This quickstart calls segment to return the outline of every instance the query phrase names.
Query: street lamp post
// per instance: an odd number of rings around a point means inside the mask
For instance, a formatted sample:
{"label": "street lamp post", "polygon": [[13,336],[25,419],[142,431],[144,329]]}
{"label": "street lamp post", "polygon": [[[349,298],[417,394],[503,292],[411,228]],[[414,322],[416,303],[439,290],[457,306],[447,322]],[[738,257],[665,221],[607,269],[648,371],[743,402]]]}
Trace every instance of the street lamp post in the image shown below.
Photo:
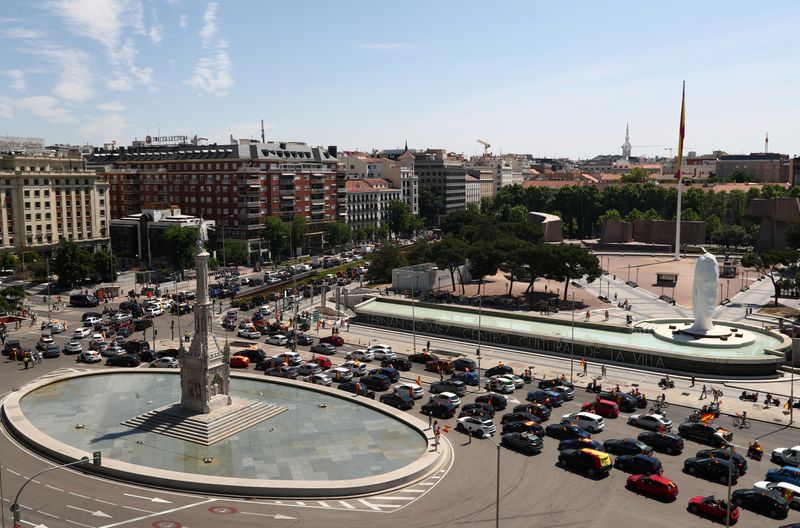
{"label": "street lamp post", "polygon": [[496,463],[496,480],[495,515],[495,527],[499,528],[500,500],[500,472],[501,468],[500,461],[501,446],[496,442],[489,436],[484,437],[488,439],[495,445],[497,454]]}
{"label": "street lamp post", "polygon": [[729,452],[728,468],[727,491],[726,518],[726,528],[730,527],[731,494],[732,480],[733,454],[733,444],[729,442],[728,446]]}
{"label": "street lamp post", "polygon": [[570,382],[573,383],[574,363],[574,339],[575,317],[575,295],[572,291],[572,311],[571,334],[570,361]]}
{"label": "street lamp post", "polygon": [[477,357],[478,359],[478,370],[477,374],[478,378],[478,390],[481,390],[480,376],[481,346],[482,317],[482,299],[481,286],[483,281],[481,277],[479,284],[478,294],[479,300],[478,335]]}
{"label": "street lamp post", "polygon": [[792,341],[791,354],[791,362],[790,360],[791,368],[790,402],[789,408],[790,414],[790,426],[793,422],[794,396],[794,380],[795,356],[800,353],[800,339],[794,337]]}

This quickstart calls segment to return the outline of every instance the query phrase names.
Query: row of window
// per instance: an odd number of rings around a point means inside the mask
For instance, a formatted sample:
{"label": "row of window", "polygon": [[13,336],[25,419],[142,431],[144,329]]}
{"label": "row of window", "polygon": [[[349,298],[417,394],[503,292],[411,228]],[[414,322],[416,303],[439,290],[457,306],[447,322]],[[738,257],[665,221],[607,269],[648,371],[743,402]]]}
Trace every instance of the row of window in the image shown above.
{"label": "row of window", "polygon": [[[47,186],[51,185],[49,178],[40,179],[38,178],[31,179],[25,178],[23,181],[23,185],[25,186],[34,185],[34,186],[43,185]],[[53,185],[81,185],[81,179],[77,178],[73,179],[68,178],[64,179],[56,178],[53,181]],[[4,181],[5,185],[9,187],[12,186],[12,179],[5,179]],[[91,185],[89,178],[83,178],[83,185]]]}

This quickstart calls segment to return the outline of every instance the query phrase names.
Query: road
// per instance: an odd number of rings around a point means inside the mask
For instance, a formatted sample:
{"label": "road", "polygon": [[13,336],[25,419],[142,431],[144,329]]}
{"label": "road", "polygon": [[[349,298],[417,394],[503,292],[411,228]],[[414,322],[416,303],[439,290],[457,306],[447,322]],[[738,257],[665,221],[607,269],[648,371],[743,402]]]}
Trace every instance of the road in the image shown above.
{"label": "road", "polygon": [[[78,470],[58,469],[37,477],[22,494],[22,526],[109,528],[114,527],[238,527],[294,525],[325,528],[333,524],[383,524],[387,526],[454,526],[487,527],[494,525],[497,450],[490,441],[477,439],[465,446],[465,436],[453,430],[445,435],[456,450],[453,465],[417,483],[372,497],[299,501],[254,500],[246,498],[207,497],[161,489],[150,489],[94,477]],[[676,481],[681,491],[676,503],[665,503],[633,494],[623,487],[627,475],[614,469],[608,477],[597,481],[555,467],[557,441],[547,438],[543,453],[531,457],[501,449],[501,525],[510,527],[591,526],[702,526],[709,523],[686,512],[687,499],[698,494],[725,495],[726,487],[681,473],[684,458],[705,447],[687,440],[685,453],[674,457],[660,455],[666,476]],[[8,506],[27,478],[53,464],[22,447],[4,431],[0,439],[0,485],[4,507],[3,528],[12,526]],[[57,374],[61,369],[108,368],[101,364],[88,366],[74,363],[74,356],[62,356],[28,370],[6,360],[0,366],[0,393],[4,394],[39,377]],[[483,367],[502,361],[517,365],[534,365],[538,377],[563,372],[569,375],[569,361],[490,347],[483,347]],[[799,443],[797,431],[766,422],[755,421],[751,430],[735,431],[735,443],[742,447],[758,436],[767,449]],[[354,325],[343,335],[349,344],[343,350],[350,350],[371,340],[388,342],[405,353],[413,348],[413,335],[392,333]],[[637,435],[639,430],[625,424],[624,413],[618,420],[608,420],[607,430],[595,436],[599,440]],[[771,464],[766,460],[750,463],[750,469],[736,487],[746,487],[761,479]],[[651,374],[611,369],[608,378],[627,384],[653,378]],[[738,526],[768,527],[784,524],[744,511]],[[433,339],[432,349],[456,352],[472,352],[472,344]],[[579,388],[575,400],[554,411],[554,419],[575,409],[592,397]],[[27,327],[10,335],[32,345],[40,333],[39,329]],[[426,384],[438,378],[416,366],[403,379],[422,377]],[[71,329],[75,328],[83,310],[69,309],[57,317],[69,320]],[[170,316],[155,318],[160,337],[169,334]],[[689,410],[672,405],[669,416],[679,423]],[[527,389],[519,389],[511,398],[523,400]],[[428,338],[416,336],[417,349],[422,349]],[[182,328],[190,328],[191,317],[181,317]],[[800,521],[800,514],[791,511],[789,521]],[[464,403],[472,401],[477,388],[472,388]],[[280,348],[260,345],[271,354]],[[60,346],[66,339],[64,335],[55,337]],[[232,335],[217,329],[218,336]],[[444,421],[452,426],[454,419]]]}

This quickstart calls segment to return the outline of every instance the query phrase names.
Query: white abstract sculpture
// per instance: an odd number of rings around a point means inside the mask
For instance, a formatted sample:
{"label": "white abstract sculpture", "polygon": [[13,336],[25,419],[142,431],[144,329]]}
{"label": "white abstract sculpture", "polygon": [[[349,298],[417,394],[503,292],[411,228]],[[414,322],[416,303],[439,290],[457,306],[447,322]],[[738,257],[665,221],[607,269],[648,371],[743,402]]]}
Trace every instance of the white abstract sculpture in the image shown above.
{"label": "white abstract sculpture", "polygon": [[692,293],[692,304],[694,319],[693,325],[686,331],[687,333],[706,334],[713,328],[712,317],[716,307],[718,291],[719,271],[717,261],[714,255],[706,252],[697,259],[695,269]]}

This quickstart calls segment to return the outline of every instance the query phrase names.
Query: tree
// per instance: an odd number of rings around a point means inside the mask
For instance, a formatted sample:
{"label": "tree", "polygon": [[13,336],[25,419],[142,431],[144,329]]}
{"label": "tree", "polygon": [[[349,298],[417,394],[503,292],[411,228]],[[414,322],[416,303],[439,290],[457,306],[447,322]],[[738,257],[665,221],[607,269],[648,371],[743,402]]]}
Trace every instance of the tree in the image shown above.
{"label": "tree", "polygon": [[370,242],[374,242],[376,235],[377,237],[378,228],[374,225],[369,224],[362,227],[363,233],[363,239],[369,240]]}
{"label": "tree", "polygon": [[117,279],[117,267],[116,258],[109,252],[105,250],[98,250],[93,254],[92,263],[92,276],[95,281],[100,282],[111,282]]}
{"label": "tree", "polygon": [[382,246],[372,253],[370,259],[370,265],[367,269],[366,277],[368,281],[380,283],[388,283],[392,282],[392,270],[399,267],[403,267],[408,265],[406,257],[398,244],[390,243]]}
{"label": "tree", "polygon": [[0,271],[4,271],[16,269],[15,268],[18,259],[13,253],[9,252],[2,252],[0,255]]}
{"label": "tree", "polygon": [[[431,255],[436,265],[441,269],[445,269],[449,270],[451,277],[453,291],[456,291],[456,285],[455,274],[459,267],[465,263],[468,247],[467,243],[462,240],[452,237],[446,237],[433,245],[431,249]],[[462,286],[462,295],[464,291],[463,281],[459,273],[460,282]]]}
{"label": "tree", "polygon": [[342,244],[347,243],[350,239],[351,233],[351,229],[349,225],[336,221],[325,223],[324,229],[327,240],[337,248]]}
{"label": "tree", "polygon": [[635,167],[625,174],[621,176],[620,181],[624,183],[643,183],[649,181],[649,173],[643,168],[639,167]]}
{"label": "tree", "polygon": [[173,270],[182,273],[184,269],[191,269],[194,265],[194,258],[197,236],[197,229],[193,227],[172,226],[164,230],[164,236],[165,246],[168,248],[167,255]]}
{"label": "tree", "polygon": [[422,185],[419,189],[418,203],[420,216],[424,219],[426,227],[432,228],[437,225],[439,215],[443,208],[444,202],[442,196],[436,193],[428,186]]}
{"label": "tree", "polygon": [[386,222],[390,230],[396,237],[401,234],[405,234],[410,231],[410,227],[412,224],[412,214],[406,203],[400,200],[394,200],[389,204],[386,215]]}
{"label": "tree", "polygon": [[308,229],[305,217],[301,216],[295,216],[292,220],[291,224],[292,244],[294,246],[291,250],[291,255],[297,257],[296,252],[298,247],[302,251],[306,244],[306,240]]}
{"label": "tree", "polygon": [[244,265],[247,261],[247,245],[245,241],[238,239],[226,239],[224,250],[224,262],[228,265]]}
{"label": "tree", "polygon": [[263,240],[267,243],[270,251],[272,261],[278,261],[288,246],[288,238],[290,230],[288,224],[273,216],[269,216],[264,223],[264,228],[261,235]]}
{"label": "tree", "polygon": [[505,256],[503,252],[499,249],[494,241],[486,240],[482,240],[473,244],[468,248],[466,253],[469,259],[470,265],[470,274],[474,281],[476,279],[482,281],[484,277],[495,275]]}
{"label": "tree", "polygon": [[742,266],[755,268],[760,273],[770,279],[773,285],[774,291],[774,301],[776,308],[779,304],[779,298],[781,290],[781,283],[780,283],[782,271],[787,267],[796,263],[798,259],[798,252],[794,250],[778,250],[776,251],[768,251],[759,253],[751,252],[744,255],[741,260]]}
{"label": "tree", "polygon": [[92,258],[89,252],[78,246],[75,242],[62,239],[56,248],[51,271],[58,276],[58,284],[63,287],[71,287],[82,282],[89,277],[92,271]]}
{"label": "tree", "polygon": [[793,249],[800,249],[800,222],[796,222],[789,225],[785,230],[784,237],[787,247]]}
{"label": "tree", "polygon": [[22,305],[24,300],[28,295],[24,287],[19,285],[15,285],[13,286],[7,286],[1,289],[0,290],[0,312],[14,312]]}
{"label": "tree", "polygon": [[566,302],[569,285],[571,281],[584,278],[590,283],[599,278],[602,272],[598,258],[592,253],[586,249],[574,244],[561,244],[552,247],[552,251],[551,268],[548,275],[550,279],[562,281],[565,283],[563,300]]}
{"label": "tree", "polygon": [[726,248],[726,252],[732,245],[735,249],[744,244],[747,234],[745,229],[738,225],[723,225],[713,233],[712,240],[713,242]]}

